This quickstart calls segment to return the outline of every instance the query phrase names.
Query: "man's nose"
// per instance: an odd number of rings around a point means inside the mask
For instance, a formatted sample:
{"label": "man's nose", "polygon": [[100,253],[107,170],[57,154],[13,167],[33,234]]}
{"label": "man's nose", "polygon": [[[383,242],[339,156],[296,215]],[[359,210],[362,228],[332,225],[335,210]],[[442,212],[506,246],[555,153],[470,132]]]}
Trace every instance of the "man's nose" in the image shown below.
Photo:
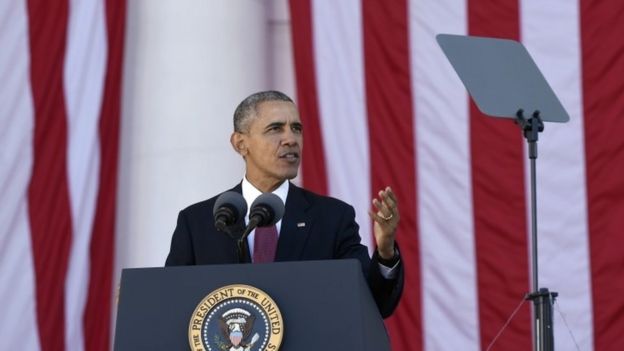
{"label": "man's nose", "polygon": [[287,128],[284,133],[282,141],[282,144],[287,145],[296,145],[298,142],[298,136],[292,129],[288,128]]}

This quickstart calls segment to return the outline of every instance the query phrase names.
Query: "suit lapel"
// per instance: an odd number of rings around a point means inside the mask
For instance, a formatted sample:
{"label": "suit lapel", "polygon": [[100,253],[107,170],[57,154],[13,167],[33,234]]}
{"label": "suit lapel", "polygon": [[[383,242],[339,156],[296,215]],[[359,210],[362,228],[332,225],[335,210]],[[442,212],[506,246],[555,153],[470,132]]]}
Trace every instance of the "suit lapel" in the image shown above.
{"label": "suit lapel", "polygon": [[289,186],[289,190],[286,202],[285,212],[283,217],[280,231],[275,261],[288,261],[300,259],[308,238],[311,222],[311,218],[307,210],[310,205],[305,197],[302,189],[291,183]]}

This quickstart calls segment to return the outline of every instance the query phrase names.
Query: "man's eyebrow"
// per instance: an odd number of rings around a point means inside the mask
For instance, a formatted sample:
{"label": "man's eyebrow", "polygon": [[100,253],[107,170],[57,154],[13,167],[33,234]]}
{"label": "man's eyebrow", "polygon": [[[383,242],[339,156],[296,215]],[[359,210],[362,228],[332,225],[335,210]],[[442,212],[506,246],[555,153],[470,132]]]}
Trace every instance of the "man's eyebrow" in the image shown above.
{"label": "man's eyebrow", "polygon": [[274,127],[281,127],[285,125],[287,123],[283,122],[273,122],[265,126],[264,130],[270,129]]}
{"label": "man's eyebrow", "polygon": [[[281,121],[278,121],[270,123],[264,127],[264,130],[269,130],[275,127],[283,127],[288,123]],[[290,125],[297,128],[302,128],[303,126],[301,122],[291,122]]]}

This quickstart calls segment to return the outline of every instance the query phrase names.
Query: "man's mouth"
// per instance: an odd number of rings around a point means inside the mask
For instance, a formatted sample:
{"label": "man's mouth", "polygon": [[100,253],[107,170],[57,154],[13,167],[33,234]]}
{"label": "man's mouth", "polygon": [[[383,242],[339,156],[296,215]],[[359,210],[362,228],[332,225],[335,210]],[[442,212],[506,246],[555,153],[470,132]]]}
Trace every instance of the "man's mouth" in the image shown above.
{"label": "man's mouth", "polygon": [[285,152],[279,155],[280,160],[281,159],[284,159],[288,161],[297,161],[299,158],[299,153],[297,152]]}

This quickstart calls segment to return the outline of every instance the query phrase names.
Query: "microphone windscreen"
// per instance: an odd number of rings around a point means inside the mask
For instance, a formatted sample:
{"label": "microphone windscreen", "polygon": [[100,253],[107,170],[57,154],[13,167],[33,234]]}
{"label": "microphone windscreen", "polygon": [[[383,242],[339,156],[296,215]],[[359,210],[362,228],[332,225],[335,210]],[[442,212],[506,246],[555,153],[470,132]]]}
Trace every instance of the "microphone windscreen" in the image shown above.
{"label": "microphone windscreen", "polygon": [[245,200],[241,194],[237,192],[232,191],[228,191],[221,194],[217,199],[213,208],[213,215],[217,216],[217,212],[223,207],[226,207],[234,211],[235,218],[232,219],[234,223],[237,222],[244,217],[247,211],[247,204]]}
{"label": "microphone windscreen", "polygon": [[280,197],[272,193],[263,193],[252,203],[251,210],[253,213],[255,208],[264,208],[268,210],[271,215],[267,218],[263,218],[263,221],[257,226],[268,226],[273,225],[282,219],[285,211],[285,207],[283,202]]}

